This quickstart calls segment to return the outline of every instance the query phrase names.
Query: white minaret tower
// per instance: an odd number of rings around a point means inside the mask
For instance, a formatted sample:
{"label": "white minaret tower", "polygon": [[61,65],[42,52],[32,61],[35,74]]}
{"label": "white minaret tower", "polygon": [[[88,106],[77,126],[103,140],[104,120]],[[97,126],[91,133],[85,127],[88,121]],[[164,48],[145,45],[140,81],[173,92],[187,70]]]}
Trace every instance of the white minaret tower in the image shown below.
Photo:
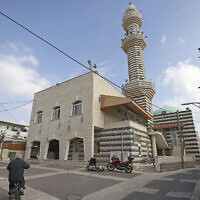
{"label": "white minaret tower", "polygon": [[122,41],[122,48],[128,57],[128,62],[129,82],[125,83],[122,90],[123,94],[133,99],[142,107],[148,112],[152,114],[152,99],[155,93],[155,86],[151,81],[147,81],[146,78],[144,64],[143,51],[146,46],[146,39],[142,32],[139,31],[142,25],[142,18],[140,13],[134,5],[130,4],[126,10],[123,18],[123,22],[122,26],[125,31],[125,37]]}

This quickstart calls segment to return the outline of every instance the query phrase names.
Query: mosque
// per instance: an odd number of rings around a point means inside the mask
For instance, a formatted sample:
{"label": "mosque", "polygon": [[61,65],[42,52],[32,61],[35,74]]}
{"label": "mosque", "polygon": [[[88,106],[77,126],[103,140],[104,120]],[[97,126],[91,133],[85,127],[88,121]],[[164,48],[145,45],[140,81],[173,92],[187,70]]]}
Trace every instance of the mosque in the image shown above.
{"label": "mosque", "polygon": [[123,86],[122,93],[118,90],[106,80],[100,76],[93,70],[87,73],[71,79],[51,87],[35,93],[30,121],[29,134],[26,149],[25,159],[37,159],[44,160],[48,159],[67,160],[89,160],[90,157],[95,155],[100,162],[107,162],[112,155],[116,155],[125,160],[128,155],[134,155],[136,160],[140,160],[144,157],[151,155],[156,158],[159,153],[166,154],[169,149],[169,143],[164,136],[160,129],[154,129],[152,107],[152,99],[156,91],[153,82],[146,80],[143,52],[146,46],[146,37],[140,30],[142,23],[142,18],[140,13],[134,5],[130,4],[127,8],[123,17],[122,26],[125,32],[125,36],[122,40],[122,48],[127,55],[128,59],[128,70],[129,78]]}

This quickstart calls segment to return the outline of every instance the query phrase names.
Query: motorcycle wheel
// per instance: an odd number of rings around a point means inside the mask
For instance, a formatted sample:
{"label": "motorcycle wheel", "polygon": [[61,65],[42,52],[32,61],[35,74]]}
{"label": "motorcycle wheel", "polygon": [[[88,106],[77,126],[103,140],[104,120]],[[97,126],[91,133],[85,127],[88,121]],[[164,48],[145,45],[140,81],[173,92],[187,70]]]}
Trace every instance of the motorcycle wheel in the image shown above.
{"label": "motorcycle wheel", "polygon": [[100,172],[100,168],[98,167],[97,166],[95,171],[97,172]]}
{"label": "motorcycle wheel", "polygon": [[110,163],[107,165],[107,169],[110,171],[113,171],[115,167],[112,163]]}
{"label": "motorcycle wheel", "polygon": [[101,171],[104,171],[104,167],[103,168],[102,166]]}
{"label": "motorcycle wheel", "polygon": [[131,173],[133,169],[132,166],[128,165],[125,167],[125,172],[127,173]]}

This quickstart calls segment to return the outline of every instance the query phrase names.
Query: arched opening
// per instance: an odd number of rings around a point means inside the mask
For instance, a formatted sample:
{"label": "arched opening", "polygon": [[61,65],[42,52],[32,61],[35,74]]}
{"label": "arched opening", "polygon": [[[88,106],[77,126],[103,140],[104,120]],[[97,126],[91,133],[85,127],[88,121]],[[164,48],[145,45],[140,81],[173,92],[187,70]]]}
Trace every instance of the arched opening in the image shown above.
{"label": "arched opening", "polygon": [[76,137],[70,140],[69,154],[68,155],[68,160],[84,160],[84,147],[83,140],[82,138],[78,138]]}
{"label": "arched opening", "polygon": [[49,143],[49,149],[48,150],[47,159],[57,159],[55,160],[59,159],[59,140],[51,140]]}
{"label": "arched opening", "polygon": [[34,141],[32,142],[31,143],[31,151],[30,158],[33,159],[39,159],[40,155],[40,142],[38,141]]}

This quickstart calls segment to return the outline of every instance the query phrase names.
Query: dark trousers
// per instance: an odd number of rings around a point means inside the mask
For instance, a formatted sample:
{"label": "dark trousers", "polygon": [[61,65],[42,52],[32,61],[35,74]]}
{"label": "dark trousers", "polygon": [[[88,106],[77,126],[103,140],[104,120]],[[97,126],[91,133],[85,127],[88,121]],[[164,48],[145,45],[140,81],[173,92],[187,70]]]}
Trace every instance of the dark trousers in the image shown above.
{"label": "dark trousers", "polygon": [[11,191],[14,187],[14,183],[18,182],[20,186],[20,187],[24,189],[25,187],[25,182],[24,177],[23,179],[16,181],[9,181],[9,191]]}

